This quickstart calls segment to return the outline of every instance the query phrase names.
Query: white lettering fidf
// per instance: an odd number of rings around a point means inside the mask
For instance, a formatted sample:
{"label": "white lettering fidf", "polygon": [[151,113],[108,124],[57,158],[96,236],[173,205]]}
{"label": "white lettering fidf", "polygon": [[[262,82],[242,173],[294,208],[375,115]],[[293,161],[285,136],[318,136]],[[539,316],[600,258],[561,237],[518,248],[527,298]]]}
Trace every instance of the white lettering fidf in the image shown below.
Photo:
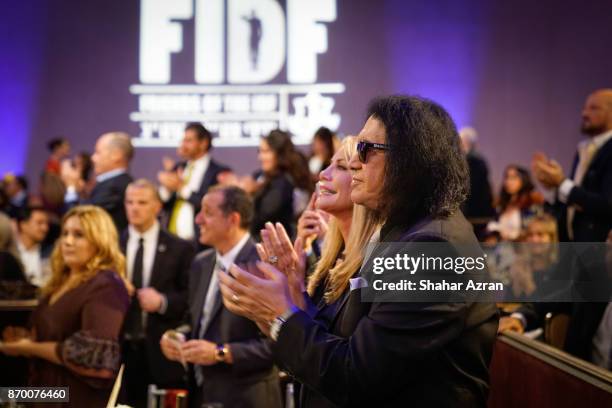
{"label": "white lettering fidf", "polygon": [[[180,20],[189,20],[195,18],[195,55],[194,80],[200,84],[222,84],[226,80],[232,84],[257,84],[269,82],[282,71],[286,59],[288,83],[315,83],[317,79],[317,55],[326,52],[328,47],[326,26],[320,24],[336,21],[336,0],[286,0],[287,16],[277,0],[142,0],[140,24],[140,81],[144,84],[169,84],[171,79],[171,54],[183,51],[183,29]],[[227,50],[225,34],[227,28]]]}

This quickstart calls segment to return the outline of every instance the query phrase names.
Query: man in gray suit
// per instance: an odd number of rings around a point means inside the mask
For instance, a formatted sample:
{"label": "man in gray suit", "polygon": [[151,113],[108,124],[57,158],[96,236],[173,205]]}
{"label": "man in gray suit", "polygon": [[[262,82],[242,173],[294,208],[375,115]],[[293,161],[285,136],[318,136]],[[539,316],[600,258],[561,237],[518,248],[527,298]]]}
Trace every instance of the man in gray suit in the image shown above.
{"label": "man in gray suit", "polygon": [[236,187],[215,186],[202,198],[202,208],[196,219],[200,232],[200,243],[213,247],[198,254],[192,264],[189,280],[189,316],[186,322],[191,325],[190,340],[185,341],[177,332],[166,332],[161,341],[162,352],[169,359],[190,364],[190,406],[200,407],[202,403],[221,403],[225,407],[281,407],[278,373],[272,362],[270,343],[260,332],[256,324],[245,318],[234,314],[224,307],[219,289],[218,274],[228,269],[232,263],[245,266],[258,260],[255,245],[248,232],[253,215],[252,201],[244,191]]}

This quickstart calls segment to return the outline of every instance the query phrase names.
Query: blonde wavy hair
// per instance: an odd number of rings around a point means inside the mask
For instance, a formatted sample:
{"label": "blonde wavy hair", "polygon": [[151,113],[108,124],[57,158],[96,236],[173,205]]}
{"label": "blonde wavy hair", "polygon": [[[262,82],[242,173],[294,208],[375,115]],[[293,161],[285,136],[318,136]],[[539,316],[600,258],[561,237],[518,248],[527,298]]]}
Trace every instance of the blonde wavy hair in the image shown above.
{"label": "blonde wavy hair", "polygon": [[79,277],[68,289],[76,287],[90,279],[102,270],[111,270],[117,273],[125,282],[125,258],[119,247],[117,230],[111,218],[106,211],[99,207],[89,205],[75,206],[65,214],[62,220],[62,234],[56,244],[51,256],[51,267],[52,273],[48,283],[40,290],[43,296],[51,295],[61,287],[69,277],[68,268],[64,261],[61,249],[61,242],[63,238],[63,230],[67,220],[73,217],[78,217],[85,237],[96,249],[94,256],[88,261]]}
{"label": "blonde wavy hair", "polygon": [[[308,280],[307,291],[312,297],[318,285],[325,283],[325,290],[324,299],[329,305],[340,298],[349,284],[349,281],[359,269],[363,263],[365,249],[371,237],[379,226],[377,218],[372,211],[363,206],[354,204],[351,225],[348,240],[345,244],[336,217],[331,218],[323,245],[321,257],[316,266],[315,270]],[[356,149],[357,139],[353,136],[348,136],[343,139],[339,149],[343,149],[346,162],[350,161],[352,154]]]}

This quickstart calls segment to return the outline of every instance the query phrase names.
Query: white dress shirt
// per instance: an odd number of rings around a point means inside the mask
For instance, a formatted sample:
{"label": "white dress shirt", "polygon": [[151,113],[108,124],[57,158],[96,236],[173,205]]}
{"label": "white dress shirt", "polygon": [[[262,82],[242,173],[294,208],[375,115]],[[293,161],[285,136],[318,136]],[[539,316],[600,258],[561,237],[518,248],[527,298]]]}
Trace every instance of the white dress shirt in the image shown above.
{"label": "white dress shirt", "polygon": [[[612,130],[601,134],[590,139],[584,140],[579,143],[577,148],[579,156],[573,179],[565,179],[558,188],[558,195],[559,201],[566,204],[573,189],[577,185],[581,185],[584,177],[592,160],[596,156],[597,152],[612,136]],[[572,206],[568,206],[567,211],[567,228],[569,237],[573,240],[573,220],[576,212],[576,208]],[[594,147],[592,154],[588,155],[589,145]]]}
{"label": "white dress shirt", "polygon": [[20,259],[24,267],[24,271],[28,282],[36,286],[40,287],[44,286],[50,276],[50,271],[47,263],[42,260],[41,251],[41,245],[35,245],[28,250],[18,238],[17,243],[17,247]]}
{"label": "white dress shirt", "polygon": [[223,255],[216,251],[216,263],[213,271],[204,302],[202,314],[200,322],[200,335],[203,335],[202,330],[205,330],[210,320],[213,307],[219,291],[218,274],[220,267],[227,271],[230,267],[250,237],[250,234],[246,233],[230,251]]}
{"label": "white dress shirt", "polygon": [[[223,255],[216,251],[216,262],[212,274],[208,288],[203,306],[202,313],[200,320],[200,326],[198,332],[200,340],[204,335],[212,317],[212,313],[216,300],[219,295],[219,282],[218,278],[219,268],[226,270],[233,264],[236,258],[250,237],[250,234],[246,233],[238,242],[235,246]],[[197,384],[201,385],[203,381],[201,366],[195,365],[195,375]]]}
{"label": "white dress shirt", "polygon": [[142,283],[143,287],[149,286],[157,248],[158,237],[160,228],[159,223],[156,221],[147,231],[142,234],[135,229],[132,225],[127,226],[129,234],[126,251],[127,275],[129,280],[133,281],[134,258],[135,258],[139,245],[140,238],[143,238],[143,278]]}
{"label": "white dress shirt", "polygon": [[[190,180],[177,192],[177,198],[183,199],[184,201],[180,208],[176,221],[177,235],[186,240],[192,240],[195,236],[194,222],[195,214],[194,209],[191,203],[187,201],[192,194],[199,191],[205,174],[209,167],[211,159],[209,153],[193,161],[188,161],[183,171],[182,176],[184,181],[188,175]],[[161,186],[159,191],[161,199],[165,202],[169,200],[172,194],[167,188]],[[189,175],[187,169],[192,166],[190,174]]]}

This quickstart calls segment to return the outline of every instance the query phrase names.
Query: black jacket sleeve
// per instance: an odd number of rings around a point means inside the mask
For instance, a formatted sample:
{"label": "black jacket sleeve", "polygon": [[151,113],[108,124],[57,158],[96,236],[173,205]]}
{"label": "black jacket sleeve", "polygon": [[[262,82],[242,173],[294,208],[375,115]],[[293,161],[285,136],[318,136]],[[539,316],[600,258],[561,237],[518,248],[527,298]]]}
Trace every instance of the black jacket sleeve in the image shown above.
{"label": "black jacket sleeve", "polygon": [[374,303],[368,315],[361,319],[354,333],[348,339],[333,335],[302,311],[294,313],[282,327],[274,351],[276,360],[299,380],[314,389],[339,406],[352,406],[363,405],[364,401],[373,401],[383,393],[393,392],[398,383],[390,380],[396,376],[407,378],[418,376],[423,360],[457,337],[463,329],[466,312],[466,304],[379,303]]}

